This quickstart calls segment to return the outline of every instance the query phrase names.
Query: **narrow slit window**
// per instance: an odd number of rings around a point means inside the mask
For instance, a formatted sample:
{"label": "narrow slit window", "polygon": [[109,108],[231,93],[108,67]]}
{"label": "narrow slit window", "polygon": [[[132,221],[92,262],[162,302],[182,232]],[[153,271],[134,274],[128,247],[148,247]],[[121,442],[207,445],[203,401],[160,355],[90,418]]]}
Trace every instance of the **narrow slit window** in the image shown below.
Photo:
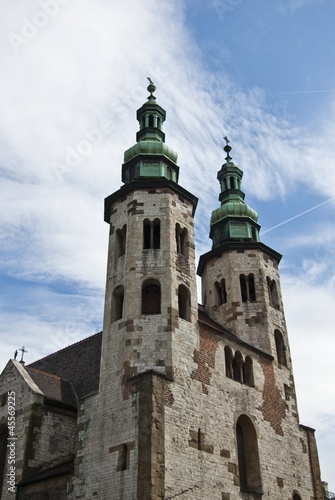
{"label": "narrow slit window", "polygon": [[278,330],[275,330],[274,335],[275,333],[275,342],[276,346],[277,358],[279,364],[285,366],[287,366],[285,347],[284,341],[282,333]]}
{"label": "narrow slit window", "polygon": [[126,229],[126,225],[124,225],[121,229],[117,229],[115,235],[115,260],[116,260],[120,257],[125,254],[126,244],[126,235],[127,231]]}
{"label": "narrow slit window", "polygon": [[178,301],[179,317],[188,321],[192,320],[191,319],[190,302],[190,293],[188,289],[183,285],[180,285],[178,289]]}
{"label": "narrow slit window", "polygon": [[113,322],[118,320],[122,318],[123,317],[124,295],[124,288],[121,284],[120,286],[116,287],[114,291],[113,292],[112,298],[112,302],[111,321]]}

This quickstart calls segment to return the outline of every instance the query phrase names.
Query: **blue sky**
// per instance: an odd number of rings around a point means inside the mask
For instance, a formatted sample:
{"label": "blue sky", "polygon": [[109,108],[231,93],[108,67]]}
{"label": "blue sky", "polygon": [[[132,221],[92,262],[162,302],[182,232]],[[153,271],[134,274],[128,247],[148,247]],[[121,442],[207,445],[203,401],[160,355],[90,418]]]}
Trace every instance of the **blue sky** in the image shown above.
{"label": "blue sky", "polygon": [[243,183],[247,203],[259,212],[263,242],[284,255],[281,265],[282,287],[293,361],[301,423],[316,428],[323,478],[334,492],[333,465],[335,461],[335,401],[332,369],[335,343],[330,312],[335,310],[335,197],[334,142],[335,88],[334,33],[335,2],[331,0],[212,0],[123,0],[19,0],[1,5],[1,36],[0,53],[3,74],[0,84],[1,197],[0,202],[0,315],[0,366],[4,366],[17,348],[25,344],[27,363],[100,330],[102,322],[108,227],[103,221],[103,198],[119,188],[123,151],[134,143],[137,126],[135,111],[146,100],[147,75],[156,82],[158,102],[167,110],[166,141],[179,154],[180,184],[200,198],[195,221],[198,255],[210,249],[209,220],[211,211],[218,206],[219,186],[215,176],[224,160],[222,135],[230,136],[233,158],[244,172]]}

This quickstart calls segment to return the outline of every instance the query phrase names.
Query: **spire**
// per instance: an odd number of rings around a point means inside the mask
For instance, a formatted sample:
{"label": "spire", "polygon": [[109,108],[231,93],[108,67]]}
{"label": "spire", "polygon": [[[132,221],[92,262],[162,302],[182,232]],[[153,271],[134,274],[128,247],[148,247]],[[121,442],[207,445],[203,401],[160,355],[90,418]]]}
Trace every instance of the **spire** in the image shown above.
{"label": "spire", "polygon": [[219,198],[221,202],[221,206],[212,212],[210,236],[213,240],[213,247],[216,247],[228,241],[259,241],[259,231],[258,216],[257,212],[247,205],[244,201],[245,195],[241,189],[243,173],[233,162],[230,153],[232,149],[230,145],[227,136],[225,136],[226,145],[223,148],[226,153],[226,160],[217,176],[220,184],[221,190]]}
{"label": "spire", "polygon": [[178,183],[179,169],[177,165],[177,154],[170,147],[165,144],[165,136],[162,127],[166,117],[166,111],[156,102],[156,98],[154,94],[156,87],[150,77],[147,77],[149,84],[147,89],[150,94],[147,101],[137,111],[137,119],[139,123],[139,130],[136,135],[136,144],[124,152],[124,163],[122,167],[122,181],[126,183],[140,179],[151,179],[166,178]]}

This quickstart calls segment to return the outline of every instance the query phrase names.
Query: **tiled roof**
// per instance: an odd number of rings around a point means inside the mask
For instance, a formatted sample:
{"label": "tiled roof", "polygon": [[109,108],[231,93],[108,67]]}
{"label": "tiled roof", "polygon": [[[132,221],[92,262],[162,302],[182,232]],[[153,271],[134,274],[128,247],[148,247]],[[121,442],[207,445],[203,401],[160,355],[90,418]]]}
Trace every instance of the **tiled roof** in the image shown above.
{"label": "tiled roof", "polygon": [[30,376],[34,381],[46,397],[55,401],[58,401],[68,406],[77,407],[77,397],[75,393],[74,389],[71,383],[57,376],[36,369],[28,366],[27,365],[26,370]]}
{"label": "tiled roof", "polygon": [[100,363],[101,347],[102,331],[85,339],[30,364],[26,368],[33,368],[62,378],[64,381],[71,382],[79,399],[90,393],[98,390],[99,385]]}

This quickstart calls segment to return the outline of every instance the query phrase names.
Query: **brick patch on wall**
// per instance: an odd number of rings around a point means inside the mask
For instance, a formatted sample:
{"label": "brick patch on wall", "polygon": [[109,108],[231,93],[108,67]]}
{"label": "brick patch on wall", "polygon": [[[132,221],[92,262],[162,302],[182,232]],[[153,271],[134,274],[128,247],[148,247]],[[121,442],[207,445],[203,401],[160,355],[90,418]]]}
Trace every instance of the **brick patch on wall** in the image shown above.
{"label": "brick patch on wall", "polygon": [[218,348],[219,341],[219,337],[211,332],[210,330],[202,326],[200,330],[200,346],[199,350],[195,349],[194,352],[194,361],[199,367],[191,373],[191,378],[200,381],[202,384],[202,390],[204,394],[208,394],[208,388],[207,388],[210,384],[212,374],[210,370],[215,368],[215,360],[216,352]]}
{"label": "brick patch on wall", "polygon": [[261,407],[259,408],[262,413],[265,420],[268,421],[277,434],[283,436],[283,432],[281,424],[285,416],[286,404],[284,399],[282,399],[280,392],[276,384],[272,363],[264,360],[261,364],[264,376],[263,403]]}

